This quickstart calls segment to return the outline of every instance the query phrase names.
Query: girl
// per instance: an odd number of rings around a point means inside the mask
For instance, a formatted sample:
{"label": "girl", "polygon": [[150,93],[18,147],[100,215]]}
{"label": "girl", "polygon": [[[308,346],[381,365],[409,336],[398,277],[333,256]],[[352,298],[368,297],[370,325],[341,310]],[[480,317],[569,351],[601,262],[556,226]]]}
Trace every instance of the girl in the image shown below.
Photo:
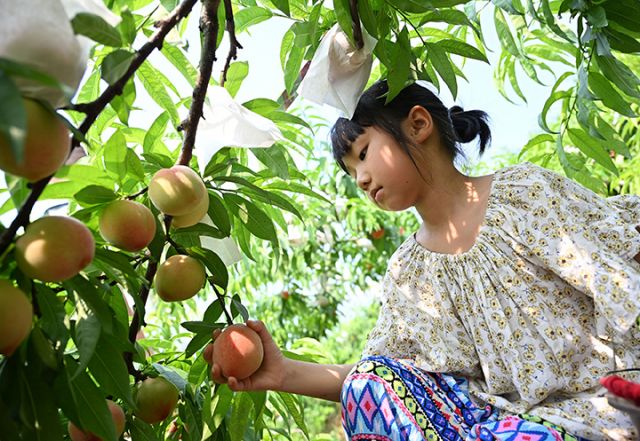
{"label": "girl", "polygon": [[457,143],[480,138],[481,154],[491,139],[485,112],[446,108],[435,94],[417,84],[410,85],[386,105],[387,83],[381,80],[363,94],[352,120],[339,119],[331,131],[335,159],[380,209],[397,211],[415,207],[423,222],[419,230],[401,245],[391,259],[383,283],[382,308],[376,325],[369,335],[363,359],[355,365],[322,365],[285,359],[260,321],[248,323],[262,338],[266,355],[262,367],[248,379],[223,378],[213,359],[212,376],[216,382],[227,382],[232,390],[279,390],[342,402],[343,424],[349,440],[517,440],[635,439],[637,435],[628,417],[608,405],[597,380],[613,368],[636,368],[640,352],[640,233],[640,197],[632,196],[603,199],[568,179],[529,163],[504,168],[489,176],[468,177],[455,170],[454,161],[461,152]]}

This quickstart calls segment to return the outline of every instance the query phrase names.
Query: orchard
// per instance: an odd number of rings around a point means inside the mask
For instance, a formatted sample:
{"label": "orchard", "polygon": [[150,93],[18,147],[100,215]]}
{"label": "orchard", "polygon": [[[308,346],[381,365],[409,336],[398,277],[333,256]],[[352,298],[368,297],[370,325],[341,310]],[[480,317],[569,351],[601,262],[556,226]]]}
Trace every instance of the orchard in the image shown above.
{"label": "orchard", "polygon": [[[236,392],[211,380],[211,360],[219,360],[224,377],[247,378],[260,367],[264,355],[260,337],[244,323],[250,318],[264,321],[286,357],[309,361],[343,363],[356,361],[374,312],[348,299],[371,288],[384,274],[387,258],[418,226],[415,215],[377,211],[333,161],[327,141],[325,108],[353,100],[338,85],[357,76],[360,88],[380,78],[388,78],[390,100],[410,81],[425,80],[454,99],[464,87],[495,87],[506,101],[526,103],[528,83],[547,88],[538,113],[539,129],[517,149],[496,158],[502,164],[528,160],[556,169],[602,195],[640,192],[638,112],[640,108],[639,9],[636,0],[581,1],[517,0],[332,0],[6,0],[0,15],[0,166],[3,181],[0,218],[0,440],[214,440],[218,441],[340,439],[339,408],[316,404],[284,392]],[[467,74],[474,65],[489,65],[496,85],[475,85]],[[257,53],[273,61],[278,77],[273,80]],[[323,46],[323,39],[337,30],[338,37]],[[344,323],[345,315],[361,321]]]}

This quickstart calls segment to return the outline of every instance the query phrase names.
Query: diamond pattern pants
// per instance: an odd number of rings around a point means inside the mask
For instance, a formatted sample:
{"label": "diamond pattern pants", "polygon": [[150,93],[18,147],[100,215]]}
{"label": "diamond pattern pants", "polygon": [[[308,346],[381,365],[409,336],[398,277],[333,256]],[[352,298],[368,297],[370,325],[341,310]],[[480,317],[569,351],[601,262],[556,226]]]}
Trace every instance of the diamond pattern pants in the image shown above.
{"label": "diamond pattern pants", "polygon": [[526,415],[512,416],[499,416],[498,411],[490,406],[482,408],[475,405],[469,398],[467,380],[445,374],[425,372],[411,365],[388,357],[372,356],[360,361],[346,379],[341,392],[342,410],[342,423],[348,440],[411,441],[429,440],[464,441],[579,441],[582,439],[568,434],[561,428],[540,419],[528,420]]}

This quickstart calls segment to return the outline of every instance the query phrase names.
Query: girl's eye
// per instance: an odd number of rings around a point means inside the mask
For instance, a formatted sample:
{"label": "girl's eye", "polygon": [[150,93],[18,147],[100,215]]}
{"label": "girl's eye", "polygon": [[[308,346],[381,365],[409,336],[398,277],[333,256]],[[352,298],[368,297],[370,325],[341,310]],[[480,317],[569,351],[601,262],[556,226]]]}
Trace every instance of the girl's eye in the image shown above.
{"label": "girl's eye", "polygon": [[368,149],[368,145],[367,147],[363,148],[360,153],[359,155],[359,159],[362,160],[364,160]]}

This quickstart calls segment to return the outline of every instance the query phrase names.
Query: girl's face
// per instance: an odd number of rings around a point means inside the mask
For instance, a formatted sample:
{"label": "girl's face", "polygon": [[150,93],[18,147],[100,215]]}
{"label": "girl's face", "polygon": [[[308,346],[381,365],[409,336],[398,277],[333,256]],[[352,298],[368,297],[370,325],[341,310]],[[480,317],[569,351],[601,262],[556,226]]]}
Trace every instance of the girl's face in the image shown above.
{"label": "girl's face", "polygon": [[392,136],[377,127],[373,126],[365,128],[364,132],[352,143],[350,152],[342,159],[350,175],[356,180],[357,184],[378,207],[389,211],[400,211],[414,206],[418,199],[420,191],[423,187],[424,181],[409,156]]}

